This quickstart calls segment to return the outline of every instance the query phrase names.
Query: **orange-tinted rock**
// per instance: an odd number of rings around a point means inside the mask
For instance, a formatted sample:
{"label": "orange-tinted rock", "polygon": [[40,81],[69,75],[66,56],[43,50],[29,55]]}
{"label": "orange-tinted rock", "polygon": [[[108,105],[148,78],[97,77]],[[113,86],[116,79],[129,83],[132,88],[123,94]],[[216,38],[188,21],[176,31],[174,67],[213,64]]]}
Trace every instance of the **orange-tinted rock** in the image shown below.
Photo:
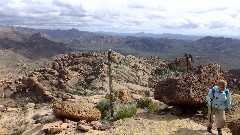
{"label": "orange-tinted rock", "polygon": [[65,101],[59,101],[55,103],[54,102],[53,109],[54,115],[59,118],[64,118],[76,121],[82,120],[91,121],[96,121],[100,119],[101,115],[100,111],[96,108],[90,107],[88,104],[84,103],[73,103]]}

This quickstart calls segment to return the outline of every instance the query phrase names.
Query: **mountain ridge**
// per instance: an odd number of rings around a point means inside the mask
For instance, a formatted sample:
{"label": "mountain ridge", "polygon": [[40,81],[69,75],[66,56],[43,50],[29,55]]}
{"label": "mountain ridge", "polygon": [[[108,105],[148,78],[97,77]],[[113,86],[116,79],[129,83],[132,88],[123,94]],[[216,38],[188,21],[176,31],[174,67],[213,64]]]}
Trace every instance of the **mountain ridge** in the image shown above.
{"label": "mountain ridge", "polygon": [[[72,50],[79,51],[106,51],[112,49],[126,55],[133,55],[141,57],[146,57],[155,55],[168,60],[184,55],[185,53],[189,53],[196,57],[197,63],[204,63],[215,62],[219,63],[227,70],[232,69],[236,69],[240,68],[240,64],[237,58],[240,57],[240,40],[231,38],[206,36],[197,40],[184,40],[165,38],[144,37],[130,36],[120,36],[97,33],[84,31],[80,31],[74,28],[69,30],[37,30],[25,28],[17,28],[22,30],[23,36],[20,35],[19,38],[15,35],[12,42],[20,42],[18,39],[21,39],[21,42],[30,38],[31,34],[23,34],[35,31],[41,32],[41,36],[49,40],[49,42],[52,43],[50,40],[62,44]],[[140,33],[137,35],[147,35],[144,33]],[[10,40],[5,37],[4,42]],[[30,41],[27,45],[31,44]],[[12,27],[10,28],[17,29]]]}

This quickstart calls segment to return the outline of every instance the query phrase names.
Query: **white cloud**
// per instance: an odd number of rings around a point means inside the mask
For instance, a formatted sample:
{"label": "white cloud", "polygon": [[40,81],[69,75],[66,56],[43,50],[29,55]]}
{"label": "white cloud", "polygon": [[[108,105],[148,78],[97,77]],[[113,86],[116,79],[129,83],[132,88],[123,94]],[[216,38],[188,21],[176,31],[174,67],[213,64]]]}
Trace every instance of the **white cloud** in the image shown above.
{"label": "white cloud", "polygon": [[236,0],[202,0],[200,1],[188,0],[115,0],[0,0],[0,24],[5,25],[16,25],[33,27],[38,28],[55,28],[66,29],[74,27],[81,30],[98,31],[132,32],[137,32],[168,33],[197,34],[215,35],[220,33],[223,34],[230,34],[237,35],[240,28],[239,19],[240,21],[240,3]]}

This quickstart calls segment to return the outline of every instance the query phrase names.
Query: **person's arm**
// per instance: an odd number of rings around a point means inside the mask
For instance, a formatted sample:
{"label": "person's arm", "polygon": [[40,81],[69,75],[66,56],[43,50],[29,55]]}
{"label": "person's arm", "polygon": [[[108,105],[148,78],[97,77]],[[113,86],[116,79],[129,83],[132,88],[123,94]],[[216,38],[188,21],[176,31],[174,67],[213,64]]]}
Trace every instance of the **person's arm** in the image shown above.
{"label": "person's arm", "polygon": [[206,99],[208,102],[212,102],[211,101],[214,97],[213,96],[212,89],[210,89],[206,97]]}
{"label": "person's arm", "polygon": [[231,113],[231,94],[228,89],[227,99],[226,103],[226,107],[229,113]]}

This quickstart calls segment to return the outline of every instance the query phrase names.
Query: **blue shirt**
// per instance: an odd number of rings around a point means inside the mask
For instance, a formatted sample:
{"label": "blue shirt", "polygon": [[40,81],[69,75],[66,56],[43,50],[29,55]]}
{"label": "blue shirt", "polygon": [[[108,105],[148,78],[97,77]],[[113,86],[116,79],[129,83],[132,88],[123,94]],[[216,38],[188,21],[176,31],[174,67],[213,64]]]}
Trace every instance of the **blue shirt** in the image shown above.
{"label": "blue shirt", "polygon": [[[212,107],[214,108],[221,109],[231,109],[231,94],[228,89],[226,89],[222,92],[219,91],[218,86],[214,86],[213,88],[209,90],[208,95],[206,97],[207,102],[208,100],[208,105],[210,105],[211,107],[211,103],[212,102]],[[214,99],[211,101],[211,98],[210,100],[211,95],[213,95],[212,89],[214,89],[215,90],[214,95]],[[227,91],[228,94],[227,95],[225,91]]]}

